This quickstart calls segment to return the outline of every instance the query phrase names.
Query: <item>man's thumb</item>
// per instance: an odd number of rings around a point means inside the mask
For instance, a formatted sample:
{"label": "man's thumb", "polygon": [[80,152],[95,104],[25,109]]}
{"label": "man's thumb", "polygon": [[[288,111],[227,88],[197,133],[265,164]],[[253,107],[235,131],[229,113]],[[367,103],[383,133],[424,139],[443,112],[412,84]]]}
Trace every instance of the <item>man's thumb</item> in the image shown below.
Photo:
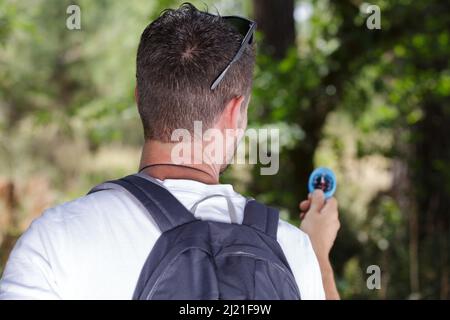
{"label": "man's thumb", "polygon": [[319,189],[315,189],[311,196],[311,202],[310,211],[314,211],[318,212],[321,210],[325,203],[325,197],[323,191]]}

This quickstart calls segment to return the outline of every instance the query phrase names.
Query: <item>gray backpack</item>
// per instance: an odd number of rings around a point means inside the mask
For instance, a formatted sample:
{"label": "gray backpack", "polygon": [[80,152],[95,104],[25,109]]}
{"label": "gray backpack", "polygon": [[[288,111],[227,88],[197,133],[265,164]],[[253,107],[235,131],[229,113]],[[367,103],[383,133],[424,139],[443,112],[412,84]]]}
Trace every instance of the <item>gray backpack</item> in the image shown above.
{"label": "gray backpack", "polygon": [[114,188],[114,184],[124,188],[144,206],[157,224],[162,233],[150,253],[142,269],[134,294],[132,299],[151,300],[173,299],[181,300],[254,299],[260,300],[273,299],[300,299],[300,294],[293,275],[281,248],[276,239],[279,218],[278,211],[251,199],[246,202],[243,224],[226,223],[198,220],[165,188],[147,179],[135,175],[131,175],[121,179],[107,182],[92,189],[90,193]]}

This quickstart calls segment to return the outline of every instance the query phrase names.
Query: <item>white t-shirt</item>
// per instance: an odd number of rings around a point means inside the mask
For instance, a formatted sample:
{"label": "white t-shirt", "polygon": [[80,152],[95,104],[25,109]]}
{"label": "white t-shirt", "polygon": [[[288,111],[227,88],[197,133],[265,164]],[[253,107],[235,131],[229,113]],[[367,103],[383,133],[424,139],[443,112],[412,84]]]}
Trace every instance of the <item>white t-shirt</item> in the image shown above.
{"label": "white t-shirt", "polygon": [[[97,192],[46,210],[42,216],[33,221],[30,227],[20,238],[12,251],[0,282],[0,299],[131,299],[142,267],[151,250],[161,233],[154,221],[139,202],[124,190],[117,189]],[[194,213],[196,218],[222,222],[242,223],[246,199],[234,191],[232,186],[227,184],[208,185],[197,181],[177,179],[167,179],[163,181],[153,179],[167,188],[186,208],[190,209],[197,201],[214,194],[222,194],[230,200],[234,207],[236,221],[232,221],[229,213],[227,199],[220,197],[209,198],[200,203]],[[277,235],[277,239],[294,274],[302,299],[325,299],[319,266],[308,236],[298,228],[280,219]]]}

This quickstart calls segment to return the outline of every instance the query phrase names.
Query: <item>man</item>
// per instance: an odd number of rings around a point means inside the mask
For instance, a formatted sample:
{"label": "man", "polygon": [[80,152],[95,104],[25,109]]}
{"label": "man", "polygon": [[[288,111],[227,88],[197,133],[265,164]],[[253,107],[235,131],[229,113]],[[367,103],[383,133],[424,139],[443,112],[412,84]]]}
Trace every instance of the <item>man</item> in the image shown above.
{"label": "man", "polygon": [[[241,46],[244,35],[222,18],[198,10],[187,3],[176,10],[167,10],[143,31],[137,54],[137,75],[136,98],[145,136],[139,175],[162,185],[199,219],[231,223],[242,223],[246,199],[234,191],[231,185],[219,184],[219,176],[225,169],[247,124],[247,109],[249,104],[255,56],[253,43],[249,41]],[[0,299],[131,299],[142,267],[161,232],[135,198],[121,190],[108,190],[91,194],[50,209],[34,222],[18,241],[10,256],[0,284]],[[334,197],[325,201],[322,191],[315,191],[310,198],[300,204],[303,220],[301,229],[279,220],[277,239],[290,266],[303,299],[339,299],[328,257],[339,227],[337,203]],[[194,152],[188,162],[180,165],[173,160],[174,148],[179,145],[170,139],[177,128],[194,132],[194,121],[201,121],[204,129],[231,130],[235,133],[231,142],[218,147],[211,153],[224,154],[217,162],[217,157],[197,159]],[[212,147],[206,142],[194,137],[195,148]],[[240,48],[243,50],[237,60],[230,65]],[[228,209],[231,203],[233,214]]]}

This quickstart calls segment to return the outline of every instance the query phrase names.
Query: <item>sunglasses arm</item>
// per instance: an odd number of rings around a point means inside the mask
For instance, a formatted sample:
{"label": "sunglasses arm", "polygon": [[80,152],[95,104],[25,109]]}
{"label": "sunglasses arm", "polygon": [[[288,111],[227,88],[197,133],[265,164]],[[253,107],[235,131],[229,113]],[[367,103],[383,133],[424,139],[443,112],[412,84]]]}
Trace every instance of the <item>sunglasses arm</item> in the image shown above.
{"label": "sunglasses arm", "polygon": [[214,90],[222,80],[228,70],[231,66],[233,64],[234,60],[221,72],[221,73],[216,79],[211,86],[211,90]]}

